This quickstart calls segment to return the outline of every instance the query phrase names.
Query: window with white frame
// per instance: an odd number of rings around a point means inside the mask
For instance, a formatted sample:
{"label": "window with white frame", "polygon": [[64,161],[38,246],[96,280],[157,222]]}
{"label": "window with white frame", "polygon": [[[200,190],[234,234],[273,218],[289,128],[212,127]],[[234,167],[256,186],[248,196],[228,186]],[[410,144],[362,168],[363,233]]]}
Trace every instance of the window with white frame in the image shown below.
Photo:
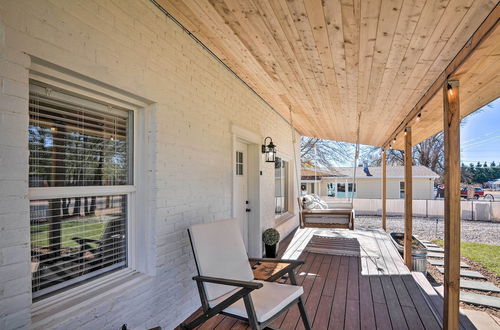
{"label": "window with white frame", "polygon": [[348,182],[344,183],[337,183],[337,193],[336,197],[343,198],[349,197],[356,196],[356,184]]}
{"label": "window with white frame", "polygon": [[338,196],[336,197],[345,197],[346,189],[346,184],[344,183],[337,183],[337,190]]}
{"label": "window with white frame", "polygon": [[32,293],[35,299],[127,265],[127,228],[131,196],[134,191],[133,178],[133,111],[82,97],[35,81],[31,81],[29,99],[29,169]]}
{"label": "window with white frame", "polygon": [[327,185],[327,192],[328,196],[335,196],[335,188],[334,183],[330,182],[328,182]]}
{"label": "window with white frame", "polygon": [[288,212],[289,209],[288,205],[289,195],[289,178],[288,174],[289,166],[289,162],[285,161],[281,157],[276,157],[275,162],[275,212],[278,216]]}
{"label": "window with white frame", "polygon": [[348,183],[348,192],[351,197],[354,196],[356,196],[356,188],[357,188],[355,183]]}
{"label": "window with white frame", "polygon": [[405,183],[404,181],[400,181],[399,187],[400,197],[401,198],[405,198]]}

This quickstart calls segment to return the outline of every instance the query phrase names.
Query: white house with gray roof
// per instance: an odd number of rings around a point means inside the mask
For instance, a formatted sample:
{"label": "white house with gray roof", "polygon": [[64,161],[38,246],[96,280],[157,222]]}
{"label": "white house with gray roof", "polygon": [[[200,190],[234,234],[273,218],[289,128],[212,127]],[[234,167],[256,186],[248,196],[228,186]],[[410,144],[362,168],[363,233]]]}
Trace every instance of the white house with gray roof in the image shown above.
{"label": "white house with gray roof", "polygon": [[[356,167],[356,184],[354,184],[354,169],[351,167],[337,167],[329,169],[302,168],[301,189],[303,193],[315,193],[321,196],[327,196],[341,198],[349,197],[353,195],[358,198],[373,199],[381,198],[381,182],[382,172],[381,167],[369,167],[367,174],[362,167]],[[413,166],[413,199],[434,199],[434,181],[440,176],[426,166]],[[400,166],[388,167],[387,168],[387,197],[390,199],[404,198],[404,167]]]}

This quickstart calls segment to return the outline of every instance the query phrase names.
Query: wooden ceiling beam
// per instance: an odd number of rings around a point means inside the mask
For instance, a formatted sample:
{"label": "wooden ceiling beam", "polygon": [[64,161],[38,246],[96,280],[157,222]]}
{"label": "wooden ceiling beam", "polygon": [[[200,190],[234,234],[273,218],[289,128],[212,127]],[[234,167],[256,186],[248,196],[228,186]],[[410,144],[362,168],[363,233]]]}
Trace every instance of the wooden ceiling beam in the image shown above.
{"label": "wooden ceiling beam", "polygon": [[498,3],[495,7],[479,27],[469,39],[465,45],[458,53],[445,69],[428,89],[404,119],[381,147],[386,148],[392,144],[393,139],[407,127],[416,117],[422,110],[425,105],[430,101],[437,92],[441,90],[443,85],[448,78],[452,76],[472,53],[490,34],[494,29],[498,23],[500,18],[500,6]]}

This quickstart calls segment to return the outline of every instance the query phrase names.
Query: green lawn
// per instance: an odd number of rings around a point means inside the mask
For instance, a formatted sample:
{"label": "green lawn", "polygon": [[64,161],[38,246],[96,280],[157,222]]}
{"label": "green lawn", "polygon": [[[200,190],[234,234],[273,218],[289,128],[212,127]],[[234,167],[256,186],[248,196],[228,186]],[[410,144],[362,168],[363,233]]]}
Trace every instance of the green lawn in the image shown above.
{"label": "green lawn", "polygon": [[[78,243],[72,240],[73,237],[79,237],[97,240],[101,239],[105,226],[105,222],[97,222],[81,221],[69,220],[62,223],[62,248],[79,247]],[[31,226],[31,241],[32,247],[46,247],[49,245],[48,241],[49,227],[48,223]]]}
{"label": "green lawn", "polygon": [[[489,271],[500,277],[500,245],[495,245],[479,243],[461,242],[461,255],[481,264],[485,268]],[[442,240],[434,240],[433,242],[443,247],[444,243]]]}

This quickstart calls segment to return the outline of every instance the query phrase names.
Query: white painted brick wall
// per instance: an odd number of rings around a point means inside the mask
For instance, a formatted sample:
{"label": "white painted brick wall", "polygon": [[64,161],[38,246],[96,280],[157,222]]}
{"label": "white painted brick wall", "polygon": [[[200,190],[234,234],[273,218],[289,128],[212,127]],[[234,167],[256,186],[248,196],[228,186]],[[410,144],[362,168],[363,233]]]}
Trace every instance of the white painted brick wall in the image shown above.
{"label": "white painted brick wall", "polygon": [[[291,133],[287,124],[243,84],[147,0],[36,0],[0,0],[0,260],[0,329],[30,328],[30,287],[28,172],[27,126],[28,122],[28,82],[29,54],[155,102],[154,124],[149,127],[156,153],[150,156],[154,163],[150,164],[152,183],[149,205],[153,206],[155,253],[153,260],[156,271],[152,280],[119,293],[107,295],[92,306],[59,316],[45,326],[59,329],[117,329],[124,323],[139,329],[160,325],[167,329],[174,327],[200,306],[192,278],[195,269],[185,229],[192,224],[231,217],[232,207],[232,140],[231,125],[235,124],[262,136],[272,136],[280,151],[289,158],[293,157]],[[274,226],[274,166],[262,162],[261,201],[262,228]],[[278,227],[283,237],[298,224],[296,217]]]}
{"label": "white painted brick wall", "polygon": [[30,275],[29,224],[27,190],[28,165],[27,138],[26,130],[27,122],[28,88],[27,82],[29,58],[22,53],[7,49],[3,38],[1,38],[0,51],[0,329],[26,328],[30,323],[29,308],[31,304]]}

